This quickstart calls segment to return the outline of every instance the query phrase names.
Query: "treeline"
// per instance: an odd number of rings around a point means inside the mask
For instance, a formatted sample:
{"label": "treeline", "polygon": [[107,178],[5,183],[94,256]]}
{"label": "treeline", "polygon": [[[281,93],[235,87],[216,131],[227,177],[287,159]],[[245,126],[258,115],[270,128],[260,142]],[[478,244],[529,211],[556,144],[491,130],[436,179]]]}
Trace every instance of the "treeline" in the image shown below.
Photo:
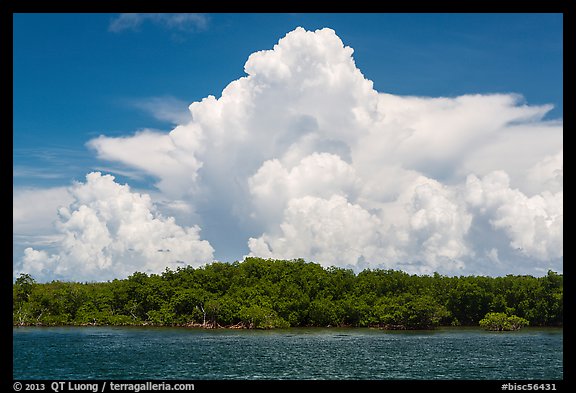
{"label": "treeline", "polygon": [[23,273],[13,285],[13,324],[17,326],[28,325],[145,325],[264,328],[312,326],[380,327],[390,329],[427,329],[439,326],[476,326],[487,313],[504,313],[526,319],[531,326],[561,326],[563,322],[563,275],[550,271],[543,277],[509,275],[504,277],[423,275],[411,275],[397,270],[365,270],[355,275],[352,270],[333,267],[327,268],[300,260],[266,260],[258,258],[248,258],[241,262],[228,263],[216,262],[200,268],[185,267],[149,275],[137,272],[126,279],[91,283],[62,282],[38,283],[29,275]]}

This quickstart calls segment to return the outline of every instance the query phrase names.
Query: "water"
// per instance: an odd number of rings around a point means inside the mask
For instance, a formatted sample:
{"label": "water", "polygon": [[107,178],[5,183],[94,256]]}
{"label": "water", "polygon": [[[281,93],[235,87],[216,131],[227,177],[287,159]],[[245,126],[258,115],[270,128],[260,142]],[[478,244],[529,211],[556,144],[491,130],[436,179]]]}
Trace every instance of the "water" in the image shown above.
{"label": "water", "polygon": [[526,328],[516,332],[488,332],[473,328],[462,329],[446,328],[433,331],[385,331],[374,329],[288,329],[265,331],[243,330],[213,330],[174,328],[108,327],[73,327],[39,328],[13,328],[13,378],[18,379],[183,379],[189,380],[212,379],[323,379],[438,379],[443,380],[466,379],[484,380],[563,379],[563,329],[546,329]]}

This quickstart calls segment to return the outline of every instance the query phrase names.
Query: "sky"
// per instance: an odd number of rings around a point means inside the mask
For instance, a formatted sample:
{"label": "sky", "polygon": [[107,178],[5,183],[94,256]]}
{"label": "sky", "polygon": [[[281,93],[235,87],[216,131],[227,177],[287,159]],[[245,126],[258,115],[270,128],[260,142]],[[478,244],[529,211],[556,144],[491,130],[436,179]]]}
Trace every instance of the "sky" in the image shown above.
{"label": "sky", "polygon": [[298,259],[351,269],[399,269],[413,274],[480,275],[530,274],[538,276],[563,269],[563,18],[558,14],[13,14],[13,276],[28,272],[39,281],[63,280],[102,281],[126,277],[135,272],[157,273],[187,265],[197,267],[216,260],[230,262],[248,257]]}

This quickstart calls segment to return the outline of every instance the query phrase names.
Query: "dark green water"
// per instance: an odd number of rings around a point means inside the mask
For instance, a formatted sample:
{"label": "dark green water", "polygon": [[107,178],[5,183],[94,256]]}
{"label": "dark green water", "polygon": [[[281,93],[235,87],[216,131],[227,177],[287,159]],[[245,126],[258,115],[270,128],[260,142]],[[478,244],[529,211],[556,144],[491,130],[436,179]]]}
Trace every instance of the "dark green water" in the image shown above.
{"label": "dark green water", "polygon": [[563,329],[546,329],[526,328],[517,332],[488,332],[477,329],[456,329],[448,328],[431,331],[400,332],[371,329],[292,329],[265,331],[239,330],[211,330],[174,328],[104,327],[61,327],[57,328],[13,328],[13,375],[14,379],[230,379],[474,379],[482,380],[563,379]]}

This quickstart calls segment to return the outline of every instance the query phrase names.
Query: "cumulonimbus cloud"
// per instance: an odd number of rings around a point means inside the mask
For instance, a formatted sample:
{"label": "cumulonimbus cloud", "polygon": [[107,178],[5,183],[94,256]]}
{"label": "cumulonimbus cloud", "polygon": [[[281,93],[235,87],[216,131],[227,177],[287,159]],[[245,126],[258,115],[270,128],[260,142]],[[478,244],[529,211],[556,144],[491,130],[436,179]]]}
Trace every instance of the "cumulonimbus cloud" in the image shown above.
{"label": "cumulonimbus cloud", "polygon": [[[377,92],[356,66],[350,48],[329,28],[313,31],[298,28],[290,32],[271,49],[251,54],[245,65],[246,76],[231,82],[217,99],[212,95],[190,105],[191,120],[167,133],[144,131],[125,137],[101,136],[88,142],[99,158],[134,168],[157,179],[156,186],[166,199],[185,201],[197,212],[219,210],[224,221],[239,222],[250,254],[278,258],[303,258],[329,265],[338,265],[360,269],[370,267],[400,268],[410,272],[473,273],[503,274],[518,271],[518,257],[528,262],[521,266],[522,272],[537,273],[549,268],[563,270],[562,197],[562,122],[543,119],[552,106],[530,106],[517,94],[472,94],[455,97],[409,97]],[[206,257],[211,255],[207,244],[200,242],[196,229],[189,233],[200,250],[191,254]]]}

